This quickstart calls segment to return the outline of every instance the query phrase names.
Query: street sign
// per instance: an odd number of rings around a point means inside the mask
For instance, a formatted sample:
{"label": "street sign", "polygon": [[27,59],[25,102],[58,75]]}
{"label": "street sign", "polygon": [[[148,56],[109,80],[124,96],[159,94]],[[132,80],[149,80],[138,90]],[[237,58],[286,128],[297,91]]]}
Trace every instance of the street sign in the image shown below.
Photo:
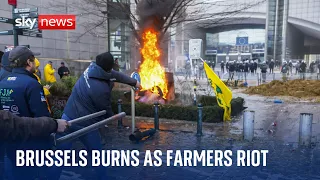
{"label": "street sign", "polygon": [[32,12],[28,13],[16,14],[13,14],[13,17],[14,19],[19,18],[25,17],[30,18],[37,18],[38,17],[38,13],[36,12]]}
{"label": "street sign", "polygon": [[14,20],[13,22],[13,19],[2,17],[0,17],[0,22],[5,23],[13,24]]}
{"label": "street sign", "polygon": [[202,39],[190,39],[189,42],[189,55],[190,59],[199,59],[201,57],[202,51]]}
{"label": "street sign", "polygon": [[17,6],[17,0],[8,0],[8,4],[13,6]]}
{"label": "street sign", "polygon": [[136,79],[141,85],[141,80],[140,75],[136,72],[134,72],[130,75],[132,76],[130,77]]}
{"label": "street sign", "polygon": [[0,35],[13,35],[13,30],[7,30],[5,31],[0,31]]}
{"label": "street sign", "polygon": [[15,8],[14,11],[15,14],[20,13],[25,13],[34,12],[38,12],[38,8],[36,7],[34,8]]}

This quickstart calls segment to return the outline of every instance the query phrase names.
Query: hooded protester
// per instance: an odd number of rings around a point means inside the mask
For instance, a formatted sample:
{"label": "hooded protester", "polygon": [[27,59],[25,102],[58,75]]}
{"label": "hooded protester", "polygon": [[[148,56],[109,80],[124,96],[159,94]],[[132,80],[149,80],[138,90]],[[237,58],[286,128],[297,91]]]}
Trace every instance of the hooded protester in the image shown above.
{"label": "hooded protester", "polygon": [[1,62],[0,78],[0,81],[6,77],[10,74],[11,74],[12,70],[12,68],[10,66],[9,57],[9,53],[11,52],[5,52],[2,57]]}
{"label": "hooded protester", "polygon": [[55,69],[53,69],[52,64],[52,63],[50,60],[49,63],[45,66],[44,71],[44,77],[46,82],[49,83],[55,83],[56,81],[56,79],[54,75],[55,71]]}
{"label": "hooded protester", "polygon": [[[114,63],[114,58],[110,52],[106,52],[98,55],[96,58],[96,62],[92,62],[82,75],[78,80],[75,85],[65,107],[62,119],[71,120],[94,113],[99,111],[106,110],[106,115],[90,120],[79,123],[77,127],[70,127],[68,133],[72,132],[110,117],[114,115],[111,106],[111,95],[114,82],[124,83],[137,88],[140,88],[140,83],[136,80],[120,72],[112,70]],[[85,135],[80,138],[81,142],[86,146],[88,153],[94,150],[102,150],[101,139],[98,129]],[[52,180],[59,179],[63,167],[54,167],[50,175]],[[97,168],[99,179],[106,179],[106,169],[101,166]],[[72,148],[72,143],[66,143],[56,148],[64,150]]]}

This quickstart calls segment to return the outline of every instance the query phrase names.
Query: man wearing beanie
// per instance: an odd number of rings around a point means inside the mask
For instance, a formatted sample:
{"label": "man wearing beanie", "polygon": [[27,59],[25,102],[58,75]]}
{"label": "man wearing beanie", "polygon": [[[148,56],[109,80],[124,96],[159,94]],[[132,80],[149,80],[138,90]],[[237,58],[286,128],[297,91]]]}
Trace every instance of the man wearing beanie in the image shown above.
{"label": "man wearing beanie", "polygon": [[[113,116],[111,105],[111,93],[114,82],[118,82],[139,88],[140,84],[134,79],[120,72],[112,70],[114,63],[114,57],[108,52],[100,54],[96,58],[96,62],[92,62],[79,79],[73,89],[72,93],[67,102],[62,117],[67,120],[71,120],[100,111],[105,110],[107,111],[106,115],[101,117],[79,123],[77,127],[70,127],[68,133],[70,133],[87,126],[107,118]],[[101,150],[102,148],[100,136],[98,129],[81,137],[80,140],[86,147],[88,153],[94,150]],[[55,180],[59,179],[62,169],[61,167],[55,167],[50,177]],[[97,168],[99,179],[106,179],[106,169],[102,166]],[[67,144],[64,144],[57,148],[62,150],[67,149],[71,149],[72,145],[71,143]]]}

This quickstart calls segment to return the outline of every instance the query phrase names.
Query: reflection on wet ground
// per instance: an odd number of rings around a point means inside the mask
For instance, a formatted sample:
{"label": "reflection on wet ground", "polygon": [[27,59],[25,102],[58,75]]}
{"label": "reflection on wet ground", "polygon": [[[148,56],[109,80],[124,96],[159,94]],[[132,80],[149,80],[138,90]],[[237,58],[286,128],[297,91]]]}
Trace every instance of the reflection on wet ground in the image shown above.
{"label": "reflection on wet ground", "polygon": [[[212,124],[204,123],[203,130],[204,135],[200,137],[195,136],[196,132],[196,122],[190,122],[160,119],[160,131],[153,136],[140,142],[130,142],[128,138],[131,132],[130,128],[117,129],[115,122],[103,129],[102,134],[105,149],[131,150],[135,149],[140,150],[141,154],[140,161],[144,160],[144,150],[162,150],[164,153],[168,150],[225,150],[229,149],[236,153],[236,150],[269,150],[266,167],[237,167],[235,162],[231,167],[168,167],[164,165],[160,167],[143,167],[142,165],[138,167],[105,167],[108,173],[109,179],[126,179],[130,180],[141,179],[163,180],[170,179],[196,180],[213,179],[277,179],[281,180],[290,179],[320,179],[320,148],[319,144],[320,130],[319,120],[320,116],[320,105],[313,103],[305,103],[290,102],[285,99],[280,105],[273,102],[275,98],[268,98],[256,96],[249,96],[245,94],[238,93],[234,93],[234,97],[239,96],[244,97],[246,102],[245,106],[250,110],[255,111],[255,138],[253,142],[247,142],[242,140],[242,114],[235,118],[230,122]],[[314,113],[313,127],[312,148],[298,147],[299,123],[299,113]],[[65,170],[62,179],[97,179],[95,171],[90,168],[70,168]],[[137,127],[142,130],[146,129],[153,128],[153,118],[148,118],[136,117]],[[126,125],[131,125],[131,117],[127,117],[122,121]],[[82,145],[76,144],[75,147],[78,148]],[[162,161],[166,161],[165,156]],[[233,159],[236,162],[235,156]]]}

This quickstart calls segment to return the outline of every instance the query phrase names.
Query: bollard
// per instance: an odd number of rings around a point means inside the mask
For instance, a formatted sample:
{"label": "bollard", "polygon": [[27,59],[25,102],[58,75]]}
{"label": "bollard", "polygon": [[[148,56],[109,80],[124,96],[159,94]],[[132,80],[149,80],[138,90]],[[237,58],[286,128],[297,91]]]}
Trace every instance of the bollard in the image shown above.
{"label": "bollard", "polygon": [[299,144],[303,146],[309,146],[311,145],[312,129],[313,114],[307,113],[301,113],[300,115],[300,119],[299,136]]}
{"label": "bollard", "polygon": [[203,107],[201,103],[199,104],[198,105],[198,114],[197,129],[197,134],[195,135],[199,136],[202,136],[202,113]]}
{"label": "bollard", "polygon": [[260,85],[259,82],[259,73],[257,73],[257,79],[258,87]]}
{"label": "bollard", "polygon": [[243,130],[244,140],[252,141],[253,140],[254,132],[254,118],[255,112],[253,111],[244,111],[243,120]]}
{"label": "bollard", "polygon": [[154,128],[155,130],[159,130],[159,103],[157,100],[154,104],[154,112],[155,110],[154,115]]}
{"label": "bollard", "polygon": [[[122,106],[121,108],[122,104],[122,99],[118,99],[118,113],[121,113],[122,111]],[[118,128],[122,128],[123,126],[122,119],[121,117],[118,121]]]}

